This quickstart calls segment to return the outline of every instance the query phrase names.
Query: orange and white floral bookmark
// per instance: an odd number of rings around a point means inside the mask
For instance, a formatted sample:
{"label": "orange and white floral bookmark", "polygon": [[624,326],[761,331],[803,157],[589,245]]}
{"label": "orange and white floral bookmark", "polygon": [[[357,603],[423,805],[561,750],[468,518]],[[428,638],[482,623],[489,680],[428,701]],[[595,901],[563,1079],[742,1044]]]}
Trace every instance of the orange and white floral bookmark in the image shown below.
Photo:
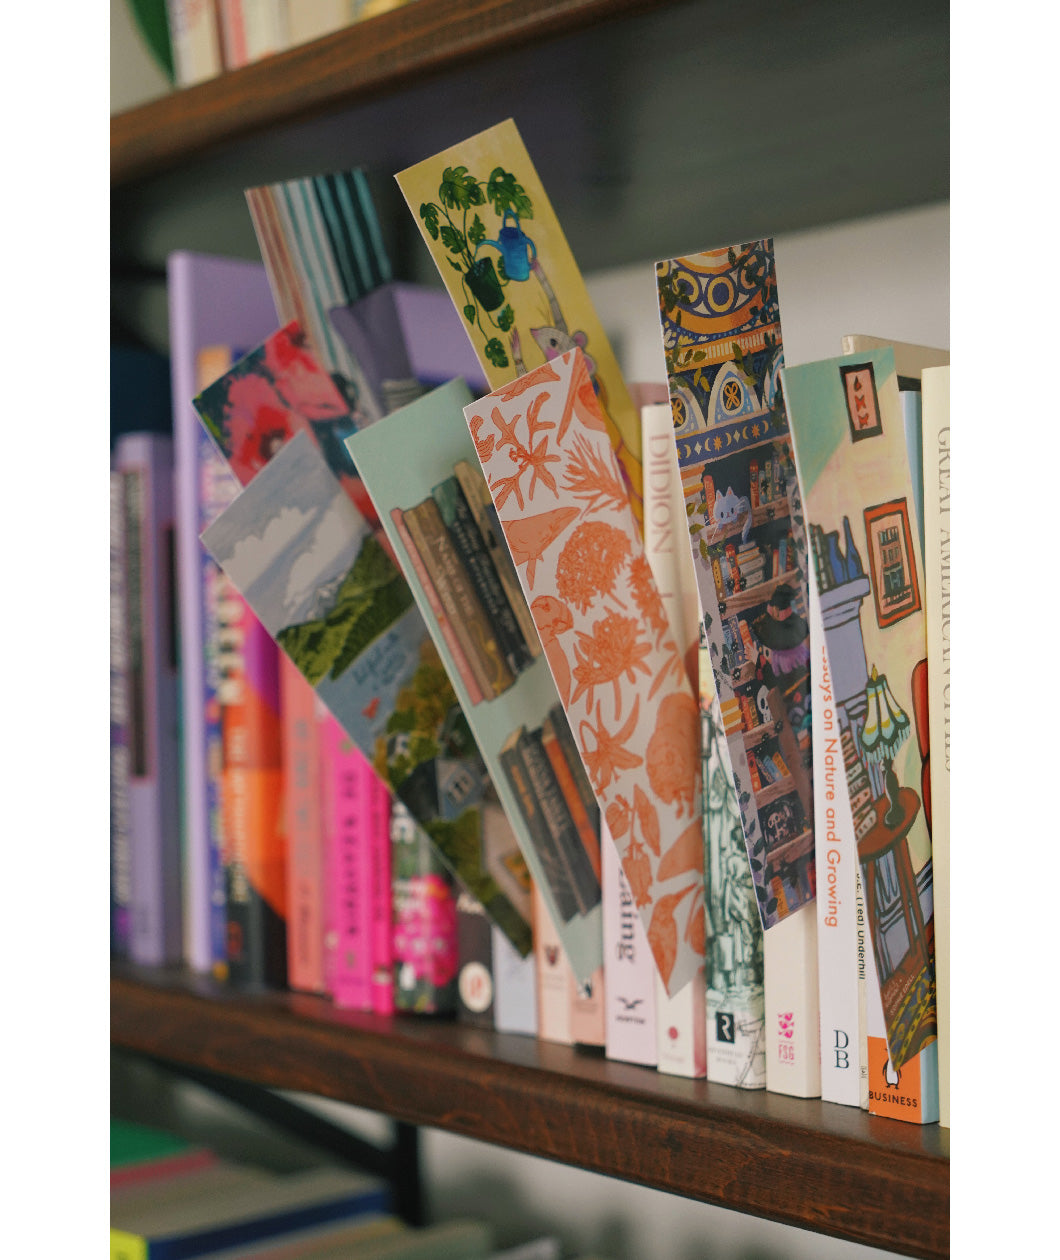
{"label": "orange and white floral bookmark", "polygon": [[703,841],[700,788],[700,722],[698,705],[646,557],[642,539],[581,349],[575,349],[547,362],[465,408],[465,416],[543,646],[592,786],[620,855],[662,979],[672,995],[692,979],[704,956]]}

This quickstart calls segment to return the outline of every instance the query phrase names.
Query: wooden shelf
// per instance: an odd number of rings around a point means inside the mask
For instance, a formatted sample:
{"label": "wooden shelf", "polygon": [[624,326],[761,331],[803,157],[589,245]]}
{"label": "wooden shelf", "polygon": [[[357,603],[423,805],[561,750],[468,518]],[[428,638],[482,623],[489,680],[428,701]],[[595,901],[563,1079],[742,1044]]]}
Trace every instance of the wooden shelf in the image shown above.
{"label": "wooden shelf", "polygon": [[316,41],[302,45],[114,116],[111,121],[111,185],[134,181],[200,155],[221,144],[284,124],[308,119],[393,90],[415,78],[468,67],[498,51],[508,52],[626,15],[671,6],[674,0],[420,0],[352,25]]}
{"label": "wooden shelf", "polygon": [[935,1258],[949,1255],[949,1131],[879,1119],[848,1107],[691,1081],[604,1059],[601,1055],[524,1037],[495,1034],[425,1017],[384,1018],[338,1011],[324,1000],[293,994],[234,995],[208,981],[177,972],[145,972],[115,967],[111,981],[111,1044],[140,1054],[274,1088],[307,1092],[384,1113],[394,1119],[438,1128],[706,1202],[908,1255]]}

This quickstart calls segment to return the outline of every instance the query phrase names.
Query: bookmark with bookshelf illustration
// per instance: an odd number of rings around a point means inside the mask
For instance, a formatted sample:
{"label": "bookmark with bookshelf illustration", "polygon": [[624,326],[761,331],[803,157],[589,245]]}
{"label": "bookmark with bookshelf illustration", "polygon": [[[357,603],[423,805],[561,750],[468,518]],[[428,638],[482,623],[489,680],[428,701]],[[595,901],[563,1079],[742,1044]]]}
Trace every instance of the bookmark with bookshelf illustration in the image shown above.
{"label": "bookmark with bookshelf illustration", "polygon": [[703,965],[705,934],[703,898],[703,836],[699,785],[699,708],[652,573],[584,354],[577,348],[542,365],[464,409],[468,425],[574,738],[605,820],[618,850],[660,975],[671,995],[682,989]]}
{"label": "bookmark with bookshelf illustration", "polygon": [[777,388],[783,351],[772,241],[759,241],[656,263],[663,339],[686,516],[712,666],[739,803],[742,829],[763,927],[769,928],[815,897],[809,644],[806,545],[783,398]]}
{"label": "bookmark with bookshelf illustration", "polygon": [[[483,498],[493,505],[463,413],[473,394],[460,379],[445,384],[347,439],[347,445],[368,490],[447,671],[489,777],[491,808],[504,814],[510,825],[504,847],[495,825],[486,861],[511,900],[530,918],[530,877],[540,890],[578,980],[587,982],[603,962],[599,832],[587,815],[579,791],[592,794],[579,757],[568,758],[550,724],[567,722],[518,578],[506,591],[493,558],[504,545],[503,537],[492,538],[492,520],[477,510]],[[519,625],[529,622],[530,640],[525,639]]]}
{"label": "bookmark with bookshelf illustration", "polygon": [[[315,688],[320,699],[429,836],[454,874],[483,905],[524,956],[530,949],[530,924],[492,876],[486,856],[495,848],[514,848],[503,810],[488,810],[488,775],[446,671],[406,583],[387,549],[344,491],[307,432],[296,433],[203,535],[203,542],[273,636]],[[495,840],[491,827],[502,830]]]}
{"label": "bookmark with bookshelf illustration", "polygon": [[[384,763],[419,771],[398,795],[407,800],[418,783],[421,792],[408,805],[417,825],[430,820],[429,833],[447,867],[472,890],[524,956],[529,950],[529,920],[483,874],[478,832],[482,816],[473,808],[466,818],[440,816],[439,786],[429,783],[430,771],[399,759],[396,723],[413,721],[404,733],[417,729],[418,720],[448,726],[442,749],[459,746],[462,731],[472,751],[472,782],[482,782],[481,763],[456,698],[404,576],[394,562],[390,544],[343,440],[354,428],[350,411],[336,384],[315,357],[299,324],[291,323],[275,333],[193,400],[198,413],[244,490],[238,519],[252,537],[256,532],[272,550],[273,579],[291,586],[264,623],[342,724],[362,754],[368,755],[392,790],[402,769],[388,770]],[[438,672],[437,713],[398,717],[395,710],[403,687]],[[308,525],[323,503],[333,505],[323,552],[300,553],[284,526]],[[279,486],[271,504],[257,481],[268,471],[267,485]],[[266,538],[268,521],[281,516],[285,502],[292,509]],[[332,570],[342,552],[357,572]],[[289,498],[298,494],[322,496],[318,505]],[[375,742],[383,733],[392,737],[382,753]],[[294,479],[287,485],[283,469],[290,467]],[[466,828],[476,835],[464,848]],[[299,456],[287,455],[298,439]],[[296,477],[306,478],[301,491]],[[415,675],[420,665],[428,675]]]}
{"label": "bookmark with bookshelf illustration", "polygon": [[640,418],[558,220],[514,122],[509,119],[399,173],[396,178],[471,341],[491,387],[496,388],[578,346],[584,351],[609,438],[617,456],[636,520],[643,521]]}
{"label": "bookmark with bookshelf illustration", "polygon": [[887,348],[785,369],[782,373],[824,627],[842,753],[891,1065],[898,1072],[936,1039],[931,841],[924,800],[926,776],[926,628],[923,601],[924,583],[893,350]]}

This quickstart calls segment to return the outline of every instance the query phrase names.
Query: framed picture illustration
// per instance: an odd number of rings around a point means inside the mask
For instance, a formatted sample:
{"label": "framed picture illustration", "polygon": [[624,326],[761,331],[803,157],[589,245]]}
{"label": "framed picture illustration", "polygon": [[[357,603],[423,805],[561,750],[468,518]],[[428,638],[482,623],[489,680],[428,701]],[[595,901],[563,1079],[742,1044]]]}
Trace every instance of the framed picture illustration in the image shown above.
{"label": "framed picture illustration", "polygon": [[864,509],[864,520],[868,542],[869,562],[877,623],[882,629],[921,609],[921,598],[913,555],[912,541],[907,500],[903,498]]}
{"label": "framed picture illustration", "polygon": [[878,436],[883,432],[875,380],[873,363],[868,361],[863,363],[843,365],[840,369],[852,442]]}

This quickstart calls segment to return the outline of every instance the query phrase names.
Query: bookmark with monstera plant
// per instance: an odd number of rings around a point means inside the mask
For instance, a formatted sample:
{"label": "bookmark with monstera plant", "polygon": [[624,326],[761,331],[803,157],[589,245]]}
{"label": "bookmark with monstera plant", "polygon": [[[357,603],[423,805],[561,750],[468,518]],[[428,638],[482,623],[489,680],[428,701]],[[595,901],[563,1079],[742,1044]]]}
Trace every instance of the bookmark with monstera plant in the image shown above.
{"label": "bookmark with monstera plant", "polygon": [[815,896],[806,543],[803,518],[779,376],[783,350],[772,241],[761,240],[660,262],[656,266],[661,321],[679,467],[704,624],[739,801],[742,828],[763,926],[769,928]]}

